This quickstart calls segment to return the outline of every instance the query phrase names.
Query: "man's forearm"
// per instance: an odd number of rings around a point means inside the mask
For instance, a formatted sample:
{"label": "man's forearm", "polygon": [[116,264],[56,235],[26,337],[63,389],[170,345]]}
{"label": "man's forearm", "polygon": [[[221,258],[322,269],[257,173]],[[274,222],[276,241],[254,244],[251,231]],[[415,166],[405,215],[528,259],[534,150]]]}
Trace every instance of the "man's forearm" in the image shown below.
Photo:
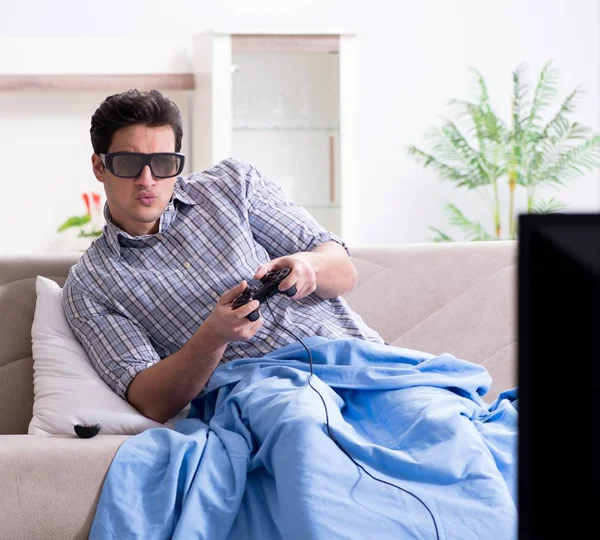
{"label": "man's forearm", "polygon": [[222,342],[214,342],[201,326],[188,342],[178,351],[137,375],[129,386],[127,393],[127,399],[136,409],[147,417],[159,422],[163,423],[173,417],[192,401],[202,389],[221,359],[226,347]]}
{"label": "man's forearm", "polygon": [[356,269],[351,259],[344,248],[340,244],[333,242],[326,242],[318,246],[313,250],[309,252],[305,252],[310,259],[316,272],[317,282],[317,287],[314,293],[323,298],[333,298],[345,294],[354,288],[357,278],[357,274]]}

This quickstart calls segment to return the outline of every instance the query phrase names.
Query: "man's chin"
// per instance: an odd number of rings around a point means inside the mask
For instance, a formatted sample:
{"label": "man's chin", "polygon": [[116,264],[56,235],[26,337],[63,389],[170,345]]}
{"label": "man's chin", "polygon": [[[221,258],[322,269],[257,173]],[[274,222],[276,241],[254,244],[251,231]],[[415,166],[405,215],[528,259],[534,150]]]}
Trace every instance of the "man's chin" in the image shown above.
{"label": "man's chin", "polygon": [[131,214],[132,221],[145,225],[151,225],[157,223],[160,219],[162,213],[156,209],[150,209],[142,212],[138,211]]}
{"label": "man's chin", "polygon": [[142,222],[148,222],[153,221],[159,218],[162,214],[165,208],[157,202],[149,206],[143,205],[141,203],[137,207],[133,209],[132,215],[138,218]]}

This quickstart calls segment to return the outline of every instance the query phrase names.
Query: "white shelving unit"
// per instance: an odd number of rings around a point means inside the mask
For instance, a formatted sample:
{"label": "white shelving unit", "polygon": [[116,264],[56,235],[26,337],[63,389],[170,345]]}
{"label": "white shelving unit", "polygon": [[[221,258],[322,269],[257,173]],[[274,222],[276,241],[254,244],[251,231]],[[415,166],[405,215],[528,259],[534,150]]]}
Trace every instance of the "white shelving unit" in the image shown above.
{"label": "white shelving unit", "polygon": [[280,184],[289,197],[305,207],[326,228],[340,235],[349,243],[356,239],[354,227],[356,212],[356,56],[355,36],[349,34],[242,34],[212,31],[194,36],[192,51],[195,86],[192,110],[192,142],[193,170],[201,170],[226,157],[232,156],[253,163],[269,177]]}

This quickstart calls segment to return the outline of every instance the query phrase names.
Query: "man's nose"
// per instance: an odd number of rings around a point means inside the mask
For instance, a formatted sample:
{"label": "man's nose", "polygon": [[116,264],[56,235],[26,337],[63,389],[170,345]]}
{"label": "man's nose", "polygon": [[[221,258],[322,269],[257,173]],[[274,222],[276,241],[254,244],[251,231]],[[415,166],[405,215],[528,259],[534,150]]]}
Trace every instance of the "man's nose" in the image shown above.
{"label": "man's nose", "polygon": [[140,174],[135,181],[136,185],[144,187],[147,186],[153,186],[156,182],[155,178],[153,177],[149,166],[145,165]]}

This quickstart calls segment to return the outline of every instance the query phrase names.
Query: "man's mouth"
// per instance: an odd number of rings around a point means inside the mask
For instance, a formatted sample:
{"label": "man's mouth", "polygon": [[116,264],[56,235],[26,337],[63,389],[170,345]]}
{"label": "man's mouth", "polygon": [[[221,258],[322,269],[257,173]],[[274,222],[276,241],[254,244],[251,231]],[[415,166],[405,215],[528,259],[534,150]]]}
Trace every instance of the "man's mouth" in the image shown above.
{"label": "man's mouth", "polygon": [[157,198],[155,194],[149,193],[140,193],[136,198],[143,204],[147,206],[150,206],[156,198]]}

